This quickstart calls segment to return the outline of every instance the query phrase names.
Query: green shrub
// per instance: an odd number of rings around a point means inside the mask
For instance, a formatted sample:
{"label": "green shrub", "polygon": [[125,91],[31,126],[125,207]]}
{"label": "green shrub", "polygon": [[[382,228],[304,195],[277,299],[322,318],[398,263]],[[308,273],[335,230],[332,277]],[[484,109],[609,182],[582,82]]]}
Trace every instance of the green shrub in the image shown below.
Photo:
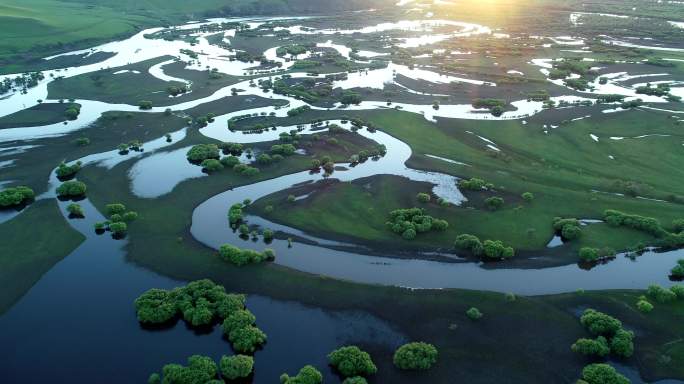
{"label": "green shrub", "polygon": [[484,255],[488,258],[493,259],[507,259],[513,257],[515,253],[513,248],[509,246],[505,246],[502,241],[496,240],[485,240],[483,244]]}
{"label": "green shrub", "polygon": [[647,290],[647,295],[662,304],[671,302],[677,300],[677,295],[671,290],[669,290],[657,285],[650,285]]}
{"label": "green shrub", "polygon": [[393,359],[394,365],[400,369],[409,370],[426,370],[436,363],[438,355],[438,352],[434,345],[422,342],[413,342],[400,346],[395,352]]}
{"label": "green shrub", "polygon": [[67,211],[70,215],[78,217],[84,217],[85,215],[83,208],[78,204],[72,203],[67,206]]}
{"label": "green shrub", "polygon": [[237,266],[241,266],[268,261],[273,261],[275,258],[275,252],[271,249],[266,249],[262,252],[258,252],[250,249],[241,249],[229,244],[220,245],[219,254],[221,258]]}
{"label": "green shrub", "polygon": [[79,181],[75,181],[67,181],[63,183],[58,187],[56,191],[58,196],[63,197],[76,197],[83,196],[85,193],[87,188],[85,183]]}
{"label": "green shrub", "polygon": [[486,184],[484,180],[476,178],[472,178],[468,180],[462,179],[461,178],[458,182],[458,187],[462,189],[472,190],[477,191],[485,189]]}
{"label": "green shrub", "polygon": [[72,165],[68,165],[64,162],[60,163],[55,172],[58,178],[63,179],[71,177],[75,175],[81,168],[82,162],[78,161]]}
{"label": "green shrub", "polygon": [[608,355],[611,351],[606,338],[602,336],[599,336],[595,339],[580,338],[570,347],[573,352],[582,354],[586,356],[593,356],[604,357]]}
{"label": "green shrub", "polygon": [[200,163],[207,159],[219,159],[220,155],[218,146],[215,144],[196,144],[187,152],[186,156],[189,161],[195,163]]}
{"label": "green shrub", "polygon": [[431,198],[429,194],[427,193],[418,193],[416,197],[418,201],[422,203],[426,203],[430,202]]}
{"label": "green shrub", "polygon": [[534,199],[534,195],[530,192],[526,192],[521,195],[524,201],[528,202],[528,203],[533,201]]}
{"label": "green shrub", "polygon": [[671,269],[671,275],[676,278],[684,278],[684,259],[679,259],[676,266]]}
{"label": "green shrub", "polygon": [[490,197],[484,200],[486,207],[490,210],[496,210],[503,206],[504,202],[503,198],[494,196],[496,197]]}
{"label": "green shrub", "polygon": [[229,380],[234,380],[250,376],[253,370],[254,360],[252,356],[239,355],[227,356],[222,356],[220,363],[220,372],[223,377]]}
{"label": "green shrub", "polygon": [[649,302],[645,300],[639,300],[636,305],[638,310],[643,313],[649,313],[654,309],[653,305]]}
{"label": "green shrub", "polygon": [[295,377],[291,377],[286,374],[282,374],[280,377],[281,384],[321,384],[323,381],[323,376],[317,369],[310,365],[305,365],[299,372]]}
{"label": "green shrub", "polygon": [[470,307],[466,312],[467,317],[475,321],[481,319],[483,316],[483,314],[478,308],[474,307]]}
{"label": "green shrub", "polygon": [[124,204],[118,203],[113,203],[111,204],[107,204],[105,208],[106,208],[107,214],[110,216],[114,214],[123,214],[126,210],[126,208]]}
{"label": "green shrub", "polygon": [[454,244],[455,248],[465,250],[469,250],[472,254],[476,256],[480,256],[484,251],[484,247],[482,243],[479,238],[473,235],[467,234],[462,234],[457,236]]}
{"label": "green shrub", "polygon": [[345,377],[363,376],[375,374],[377,372],[377,368],[373,362],[369,354],[355,346],[344,346],[330,353],[328,356],[329,363],[334,367]]}
{"label": "green shrub", "polygon": [[684,299],[684,285],[675,285],[670,288],[670,289],[675,295],[677,298],[678,299]]}
{"label": "green shrub", "polygon": [[633,343],[634,333],[623,329],[619,329],[614,335],[610,342],[610,349],[613,354],[626,358],[631,357],[634,351],[634,347]]}
{"label": "green shrub", "polygon": [[213,159],[206,159],[201,162],[201,166],[207,173],[211,173],[219,171],[223,169],[224,167],[222,163],[219,160],[211,158]]}
{"label": "green shrub", "polygon": [[622,328],[622,323],[617,319],[611,316],[593,309],[586,309],[580,319],[582,325],[589,330],[590,333],[597,335],[612,336],[619,330]]}
{"label": "green shrub", "polygon": [[630,380],[620,374],[610,365],[601,363],[591,364],[583,368],[582,373],[582,379],[589,384],[630,384]]}

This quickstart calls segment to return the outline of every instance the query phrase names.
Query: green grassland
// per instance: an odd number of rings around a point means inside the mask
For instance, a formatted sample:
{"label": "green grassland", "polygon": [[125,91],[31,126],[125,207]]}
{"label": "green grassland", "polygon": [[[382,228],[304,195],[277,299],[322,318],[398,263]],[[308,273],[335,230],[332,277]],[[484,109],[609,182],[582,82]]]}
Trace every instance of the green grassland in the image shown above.
{"label": "green grassland", "polygon": [[32,204],[21,214],[13,220],[0,224],[0,279],[3,283],[3,288],[0,293],[0,315],[8,309],[48,271],[58,262],[68,255],[86,238],[69,226],[59,211],[56,201],[42,200]]}
{"label": "green grassland", "polygon": [[44,104],[39,104],[34,106],[0,118],[0,129],[19,127],[24,127],[39,126],[66,121],[65,111],[73,104],[71,103],[48,103]]}
{"label": "green grassland", "polygon": [[[500,239],[521,250],[541,250],[554,234],[550,223],[555,216],[600,219],[607,208],[658,218],[667,229],[674,219],[681,218],[681,202],[662,202],[612,194],[626,192],[624,183],[631,181],[639,196],[667,200],[679,199],[683,192],[681,161],[684,156],[680,146],[684,138],[679,125],[666,114],[646,111],[631,111],[614,114],[602,114],[595,110],[592,118],[567,123],[544,134],[542,124],[559,124],[554,118],[555,111],[545,112],[523,124],[519,121],[479,121],[440,119],[435,125],[418,115],[393,111],[371,111],[350,113],[372,122],[377,127],[409,144],[414,153],[406,164],[414,168],[437,171],[465,178],[478,177],[495,184],[495,192],[465,192],[469,200],[461,207],[442,208],[433,203],[427,207],[435,216],[448,220],[451,226],[448,232],[424,235],[409,244],[432,244],[438,247],[449,247],[457,233],[471,233],[484,238]],[[349,236],[368,242],[380,242],[384,246],[410,246],[385,228],[384,223],[390,210],[418,205],[414,194],[429,191],[429,187],[396,179],[376,187],[375,193],[387,202],[381,209],[361,183],[337,186],[308,200],[284,207],[282,201],[288,192],[278,193],[256,204],[255,210],[268,204],[280,207],[267,216],[281,223],[316,233],[329,235],[340,229],[342,236]],[[599,224],[585,227],[585,236],[572,246],[608,246],[621,250],[652,240],[650,236],[622,228],[618,229]],[[498,195],[506,201],[503,208],[491,213],[484,206],[483,199]],[[666,134],[670,137],[655,136],[636,139],[610,140],[611,136],[634,137],[646,134]],[[310,112],[306,116],[288,120],[287,124],[323,116],[322,112]],[[501,149],[500,153],[490,150],[476,134],[491,140]],[[426,153],[469,164],[465,166],[430,158]],[[536,195],[533,203],[523,203],[520,195],[528,191]],[[358,223],[356,217],[369,217],[367,223]],[[339,204],[349,207],[349,212],[342,212]],[[598,135],[598,143],[589,134]],[[329,212],[332,218],[323,218]]]}

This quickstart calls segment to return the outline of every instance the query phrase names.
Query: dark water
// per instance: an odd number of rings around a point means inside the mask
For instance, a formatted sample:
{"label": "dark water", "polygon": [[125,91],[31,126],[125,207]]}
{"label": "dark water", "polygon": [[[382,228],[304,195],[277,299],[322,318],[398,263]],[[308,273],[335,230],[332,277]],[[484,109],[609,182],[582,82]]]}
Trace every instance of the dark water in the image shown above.
{"label": "dark water", "polygon": [[[82,245],[45,275],[16,305],[0,318],[0,375],[5,383],[144,383],[151,372],[159,371],[165,363],[182,362],[191,354],[205,354],[218,360],[222,355],[232,355],[230,344],[222,339],[220,327],[207,334],[197,334],[180,321],[170,329],[153,331],[141,329],[136,319],[132,301],[141,293],[151,287],[170,288],[184,284],[125,262],[124,241],[113,240],[108,234],[93,236],[92,224],[102,219],[89,202],[85,200],[80,202],[86,211],[86,218],[69,221],[78,229],[89,236]],[[327,367],[326,355],[333,349],[346,343],[362,341],[387,345],[393,349],[407,340],[377,318],[361,312],[330,312],[304,306],[294,302],[276,301],[262,296],[249,296],[247,306],[257,316],[257,324],[269,337],[264,349],[255,354],[255,383],[275,383],[282,372],[295,373],[304,365],[312,364],[324,373],[326,382],[340,382]],[[60,203],[63,210],[67,203]]]}

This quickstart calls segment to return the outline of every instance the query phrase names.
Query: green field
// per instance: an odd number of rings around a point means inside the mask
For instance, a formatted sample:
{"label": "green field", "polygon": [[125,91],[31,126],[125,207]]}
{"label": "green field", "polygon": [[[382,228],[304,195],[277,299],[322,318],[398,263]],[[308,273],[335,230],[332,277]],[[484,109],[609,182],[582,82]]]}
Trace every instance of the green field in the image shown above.
{"label": "green field", "polygon": [[[441,119],[436,125],[415,114],[384,111],[354,112],[390,134],[409,144],[414,152],[407,164],[413,168],[438,171],[464,178],[477,177],[493,183],[496,190],[487,192],[464,191],[468,200],[462,207],[438,207],[435,195],[427,208],[436,217],[446,219],[451,225],[447,232],[426,234],[411,243],[399,238],[386,229],[384,222],[392,209],[420,206],[415,197],[418,192],[429,192],[431,187],[398,179],[377,183],[369,189],[361,182],[336,186],[295,204],[286,204],[287,190],[258,201],[254,209],[271,219],[312,233],[358,239],[382,247],[413,247],[417,246],[450,247],[458,233],[470,233],[486,239],[499,239],[521,250],[542,250],[553,235],[551,221],[556,216],[601,220],[604,210],[611,209],[657,218],[668,229],[674,220],[682,217],[679,200],[684,192],[682,173],[680,141],[684,136],[677,122],[661,112],[632,111],[615,114],[595,114],[592,118],[567,123],[544,134],[542,124],[555,124],[552,110],[535,117],[525,125],[518,121],[500,121],[496,122]],[[581,246],[604,247],[625,250],[641,242],[653,242],[653,237],[623,228],[615,229],[602,224],[586,226],[583,237],[570,247],[575,251]],[[500,195],[505,201],[504,207],[494,212],[485,209],[484,198]],[[669,201],[662,202],[611,194],[626,194],[627,181],[639,196]],[[307,116],[288,120],[287,125],[322,116],[332,118],[331,114],[312,112]],[[477,135],[493,140],[501,151],[491,151]],[[536,196],[532,203],[524,203],[519,195],[528,191]],[[465,163],[471,166],[458,165],[425,156],[433,155]],[[268,215],[261,208],[272,204],[276,209]],[[644,134],[666,134],[670,137],[656,136],[634,139]],[[360,224],[356,217],[365,217],[369,220]],[[589,134],[600,136],[598,143]],[[662,154],[656,157],[650,155],[653,151]],[[627,138],[620,140],[609,139],[618,136]]]}

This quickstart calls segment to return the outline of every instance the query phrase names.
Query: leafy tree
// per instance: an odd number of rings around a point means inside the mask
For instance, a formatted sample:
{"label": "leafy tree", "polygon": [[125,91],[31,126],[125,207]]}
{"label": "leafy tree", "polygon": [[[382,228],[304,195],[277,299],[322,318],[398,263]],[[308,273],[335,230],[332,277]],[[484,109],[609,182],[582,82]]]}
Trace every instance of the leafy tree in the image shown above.
{"label": "leafy tree", "polygon": [[677,300],[677,295],[673,291],[669,290],[657,285],[650,285],[647,289],[647,295],[653,298],[660,303],[667,303]]}
{"label": "leafy tree", "polygon": [[221,164],[228,168],[233,169],[237,164],[241,164],[239,158],[231,155],[221,158],[221,161],[220,159]]}
{"label": "leafy tree", "polygon": [[420,342],[412,342],[399,347],[394,354],[393,361],[398,368],[406,370],[426,370],[436,363],[438,355],[437,349],[431,344]]}
{"label": "leafy tree", "polygon": [[63,179],[69,178],[73,176],[81,169],[82,163],[78,161],[72,165],[68,165],[64,162],[60,163],[55,172],[58,178]]}
{"label": "leafy tree", "polygon": [[153,324],[159,324],[167,322],[173,319],[177,314],[177,308],[173,297],[165,290],[153,288],[147,291],[135,300],[135,305],[138,321],[142,323]]}
{"label": "leafy tree", "polygon": [[228,338],[235,350],[241,353],[253,353],[255,350],[266,342],[267,337],[265,333],[252,325],[234,329],[229,333]]}
{"label": "leafy tree", "polygon": [[375,374],[377,372],[377,368],[373,362],[369,354],[356,346],[345,346],[331,352],[328,356],[329,363],[339,371],[342,375],[346,377],[363,376]]}
{"label": "leafy tree", "polygon": [[579,252],[579,256],[581,260],[587,262],[591,262],[595,261],[599,259],[599,250],[596,248],[586,247],[582,247]]}
{"label": "leafy tree", "polygon": [[515,253],[513,248],[509,246],[505,246],[502,241],[496,240],[485,240],[483,244],[484,255],[489,258],[494,259],[507,259],[513,257]]}
{"label": "leafy tree", "polygon": [[670,288],[670,291],[674,293],[677,299],[684,299],[684,285],[675,285]]}
{"label": "leafy tree", "polygon": [[496,210],[503,206],[504,202],[503,198],[494,196],[496,197],[491,197],[487,198],[484,202],[488,209],[493,210],[491,211]]}
{"label": "leafy tree", "polygon": [[224,334],[229,335],[232,331],[236,329],[254,325],[256,321],[256,317],[247,309],[240,309],[233,312],[227,317],[225,319],[222,326]]}
{"label": "leafy tree", "polygon": [[562,228],[561,233],[562,237],[565,239],[569,240],[573,240],[579,238],[581,234],[581,228],[578,226],[567,225]]}
{"label": "leafy tree", "polygon": [[588,356],[595,356],[604,357],[608,355],[611,350],[609,346],[606,338],[602,336],[599,336],[595,339],[591,339],[583,338],[579,339],[571,346],[571,350],[576,353],[579,353]]}
{"label": "leafy tree", "polygon": [[217,378],[218,369],[215,362],[210,357],[194,355],[188,358],[187,366],[183,366],[179,364],[168,364],[163,367],[162,372],[163,379],[162,383],[167,384],[184,384],[207,383]]}
{"label": "leafy tree", "polygon": [[224,167],[222,163],[219,160],[215,159],[206,159],[201,162],[201,166],[207,173],[211,173],[219,171],[223,169]]}
{"label": "leafy tree", "polygon": [[254,360],[252,356],[239,355],[227,356],[222,356],[220,363],[220,371],[223,377],[229,380],[235,380],[241,378],[247,378],[253,371]]}
{"label": "leafy tree", "polygon": [[76,197],[84,195],[87,188],[84,182],[77,181],[71,180],[73,181],[67,181],[63,183],[58,187],[56,191],[58,196],[65,197]]}
{"label": "leafy tree", "polygon": [[483,314],[478,308],[474,307],[470,307],[466,312],[467,317],[471,319],[472,320],[478,320],[482,318],[483,316]]}
{"label": "leafy tree", "polygon": [[627,331],[623,329],[619,329],[615,334],[611,340],[610,345],[610,349],[613,354],[626,358],[631,357],[634,351],[634,347],[633,343],[634,333],[631,331]]}
{"label": "leafy tree", "polygon": [[[229,244],[225,244],[219,247],[219,254],[221,258],[237,266],[245,266],[243,265],[258,263],[266,261],[273,261],[275,258],[275,252],[271,249],[266,249],[262,252],[258,252],[250,249],[241,249]],[[249,233],[248,228],[246,233]]]}
{"label": "leafy tree", "polygon": [[582,379],[589,384],[629,384],[630,382],[627,378],[620,374],[611,365],[599,363],[597,364],[591,364],[585,367],[582,371]]}
{"label": "leafy tree", "polygon": [[482,243],[478,237],[473,235],[467,234],[462,234],[457,236],[454,245],[457,249],[468,250],[474,255],[477,256],[481,255],[484,251],[484,247]]}
{"label": "leafy tree", "polygon": [[671,269],[671,275],[676,278],[684,278],[684,259],[679,259],[676,266]]}
{"label": "leafy tree", "polygon": [[643,313],[648,313],[652,311],[654,307],[651,303],[646,300],[639,300],[636,305],[638,310]]}
{"label": "leafy tree", "polygon": [[110,216],[114,214],[123,214],[126,210],[126,208],[124,204],[120,203],[114,203],[110,204],[107,204],[105,207],[106,210],[108,215]]}
{"label": "leafy tree", "polygon": [[83,208],[78,204],[72,203],[67,206],[67,211],[71,216],[80,217],[84,217],[85,215]]}
{"label": "leafy tree", "polygon": [[195,163],[200,163],[207,159],[220,159],[219,149],[216,144],[196,144],[187,152],[186,156],[189,161]]}
{"label": "leafy tree", "polygon": [[582,325],[589,330],[589,332],[595,335],[601,335],[612,336],[619,330],[622,328],[622,323],[617,319],[611,316],[590,308],[585,310],[580,319]]}
{"label": "leafy tree", "polygon": [[462,179],[459,180],[458,183],[459,188],[477,191],[485,189],[486,185],[485,181],[481,179],[477,178],[472,178],[468,180]]}
{"label": "leafy tree", "polygon": [[411,228],[407,228],[402,234],[402,238],[403,238],[406,240],[414,240],[417,234],[415,230]]}
{"label": "leafy tree", "polygon": [[140,101],[138,105],[141,110],[147,110],[152,109],[152,102],[150,101],[142,100],[144,101]]}
{"label": "leafy tree", "polygon": [[427,193],[418,193],[417,196],[416,195],[418,201],[422,203],[427,203],[429,202],[431,198],[429,194]]}
{"label": "leafy tree", "polygon": [[280,375],[280,380],[281,384],[321,384],[323,381],[323,376],[317,369],[310,365],[305,365],[299,372],[296,376],[292,377],[286,374]]}
{"label": "leafy tree", "polygon": [[133,211],[131,211],[124,213],[122,216],[123,221],[128,222],[132,222],[136,220],[137,220],[138,216],[137,212]]}
{"label": "leafy tree", "polygon": [[126,223],[122,222],[114,222],[109,225],[109,227],[110,231],[115,235],[120,236],[124,235],[127,231],[127,227]]}
{"label": "leafy tree", "polygon": [[0,207],[10,207],[15,205],[19,205],[28,201],[32,199],[36,196],[31,188],[22,186],[4,189],[0,193]]}
{"label": "leafy tree", "polygon": [[263,237],[265,241],[271,241],[274,237],[274,233],[273,231],[269,229],[265,229],[263,232]]}

